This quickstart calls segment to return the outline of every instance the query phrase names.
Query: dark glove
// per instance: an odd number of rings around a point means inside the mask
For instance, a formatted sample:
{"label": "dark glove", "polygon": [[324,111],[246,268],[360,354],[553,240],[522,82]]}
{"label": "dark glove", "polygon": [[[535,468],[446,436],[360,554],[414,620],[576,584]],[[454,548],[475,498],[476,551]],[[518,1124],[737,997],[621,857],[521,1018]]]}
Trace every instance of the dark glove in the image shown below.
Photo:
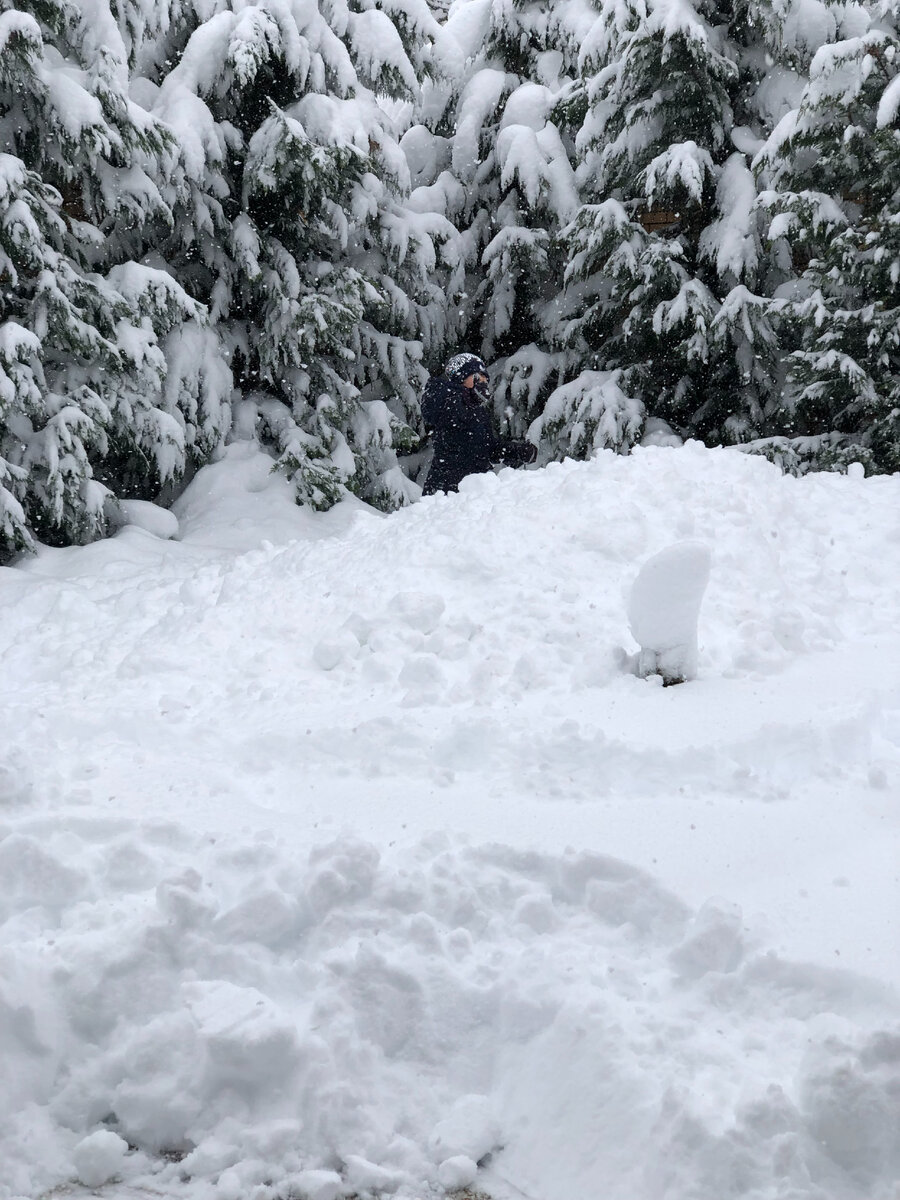
{"label": "dark glove", "polygon": [[527,441],[520,440],[507,442],[503,451],[503,462],[510,467],[518,468],[534,462],[537,457],[537,449],[535,445]]}

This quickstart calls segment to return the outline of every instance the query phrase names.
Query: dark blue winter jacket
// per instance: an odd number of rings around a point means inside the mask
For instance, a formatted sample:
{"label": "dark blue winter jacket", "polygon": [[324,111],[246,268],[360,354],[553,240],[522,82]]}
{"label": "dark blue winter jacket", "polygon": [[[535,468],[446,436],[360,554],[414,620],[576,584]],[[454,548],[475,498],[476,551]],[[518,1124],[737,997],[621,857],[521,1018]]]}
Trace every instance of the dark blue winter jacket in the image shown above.
{"label": "dark blue winter jacket", "polygon": [[517,467],[535,459],[535,449],[530,443],[498,438],[493,433],[489,413],[469,389],[443,376],[430,378],[423,395],[421,410],[426,429],[434,434],[434,458],[423,489],[423,496],[439,491],[457,491],[459,483],[466,475],[489,472],[495,462]]}

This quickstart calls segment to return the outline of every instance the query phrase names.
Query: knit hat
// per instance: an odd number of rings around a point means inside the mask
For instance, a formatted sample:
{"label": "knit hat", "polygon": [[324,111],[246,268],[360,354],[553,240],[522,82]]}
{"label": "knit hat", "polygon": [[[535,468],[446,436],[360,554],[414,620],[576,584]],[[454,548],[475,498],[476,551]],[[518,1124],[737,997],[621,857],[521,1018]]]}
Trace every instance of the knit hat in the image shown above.
{"label": "knit hat", "polygon": [[449,379],[455,382],[460,383],[471,375],[480,373],[487,376],[488,372],[486,364],[479,356],[466,352],[454,355],[447,363],[444,370],[444,375]]}

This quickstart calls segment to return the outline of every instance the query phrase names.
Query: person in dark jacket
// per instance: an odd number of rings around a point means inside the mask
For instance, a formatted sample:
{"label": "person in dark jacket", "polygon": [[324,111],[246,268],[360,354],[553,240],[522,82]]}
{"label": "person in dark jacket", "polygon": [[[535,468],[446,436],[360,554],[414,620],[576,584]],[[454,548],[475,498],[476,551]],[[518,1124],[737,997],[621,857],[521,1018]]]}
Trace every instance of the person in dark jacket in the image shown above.
{"label": "person in dark jacket", "polygon": [[536,460],[538,450],[532,443],[496,437],[493,431],[488,408],[492,395],[486,366],[482,359],[473,354],[461,353],[450,359],[441,376],[430,377],[423,394],[421,409],[426,430],[433,433],[434,456],[423,490],[424,495],[458,490],[459,483],[466,475],[489,472],[496,462],[516,468]]}

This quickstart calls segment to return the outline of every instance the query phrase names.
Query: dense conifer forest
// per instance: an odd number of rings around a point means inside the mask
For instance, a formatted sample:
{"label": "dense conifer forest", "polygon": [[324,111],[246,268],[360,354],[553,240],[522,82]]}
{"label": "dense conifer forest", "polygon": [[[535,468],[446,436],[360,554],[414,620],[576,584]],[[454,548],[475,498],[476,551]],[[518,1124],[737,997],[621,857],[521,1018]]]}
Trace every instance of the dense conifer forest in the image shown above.
{"label": "dense conifer forest", "polygon": [[862,462],[870,474],[900,470],[900,25],[893,0],[553,0],[453,0],[145,0],[0,0],[0,557],[35,545],[88,542],[117,528],[123,498],[166,499],[233,436],[257,436],[295,485],[298,502],[326,509],[349,491],[386,511],[417,499],[421,480],[421,387],[450,353],[468,348],[492,363],[497,431],[538,442],[541,462],[687,437],[764,454],[796,474]]}

